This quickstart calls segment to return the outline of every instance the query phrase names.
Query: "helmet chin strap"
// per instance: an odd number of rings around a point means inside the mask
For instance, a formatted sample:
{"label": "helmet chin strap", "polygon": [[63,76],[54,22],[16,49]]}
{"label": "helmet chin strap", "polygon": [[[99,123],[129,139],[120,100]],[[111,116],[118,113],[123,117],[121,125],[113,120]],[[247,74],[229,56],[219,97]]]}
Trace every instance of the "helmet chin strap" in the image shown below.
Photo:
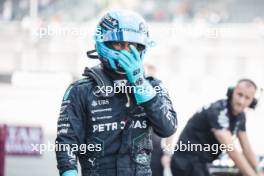
{"label": "helmet chin strap", "polygon": [[92,54],[96,52],[96,49],[93,50],[87,51],[86,53],[88,58],[94,59],[98,59],[100,57],[97,55]]}

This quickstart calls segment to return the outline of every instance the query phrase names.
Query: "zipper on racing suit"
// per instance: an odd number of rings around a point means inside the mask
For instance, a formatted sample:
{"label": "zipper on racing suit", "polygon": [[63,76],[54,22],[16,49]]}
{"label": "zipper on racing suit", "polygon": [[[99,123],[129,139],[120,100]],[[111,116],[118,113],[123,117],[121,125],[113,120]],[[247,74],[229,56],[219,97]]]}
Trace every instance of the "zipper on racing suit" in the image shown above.
{"label": "zipper on racing suit", "polygon": [[126,90],[125,95],[126,93],[127,102],[125,106],[128,108],[129,106],[130,108],[130,98],[128,93],[127,92]]}

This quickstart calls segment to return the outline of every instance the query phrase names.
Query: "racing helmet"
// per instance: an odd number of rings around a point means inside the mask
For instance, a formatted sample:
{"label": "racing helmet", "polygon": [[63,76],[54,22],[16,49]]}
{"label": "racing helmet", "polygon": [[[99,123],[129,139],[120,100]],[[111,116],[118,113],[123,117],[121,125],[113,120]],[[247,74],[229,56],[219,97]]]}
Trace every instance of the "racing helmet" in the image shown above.
{"label": "racing helmet", "polygon": [[96,31],[94,37],[96,50],[99,56],[100,61],[108,68],[113,69],[114,67],[118,70],[122,72],[122,68],[116,62],[114,58],[120,53],[116,50],[111,47],[112,42],[129,42],[137,45],[136,47],[140,54],[142,59],[143,59],[145,53],[148,47],[154,46],[154,42],[150,39],[147,25],[145,21],[141,16],[136,13],[132,11],[126,10],[117,10],[115,11],[110,11],[103,16],[100,21],[96,28]]}

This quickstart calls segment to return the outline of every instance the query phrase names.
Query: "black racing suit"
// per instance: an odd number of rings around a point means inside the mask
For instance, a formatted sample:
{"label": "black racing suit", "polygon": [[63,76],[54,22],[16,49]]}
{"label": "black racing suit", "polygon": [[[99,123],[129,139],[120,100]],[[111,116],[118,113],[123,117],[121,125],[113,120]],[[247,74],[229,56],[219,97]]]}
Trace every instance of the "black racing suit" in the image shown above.
{"label": "black racing suit", "polygon": [[[177,124],[176,113],[173,109],[172,104],[167,93],[162,86],[161,82],[152,78],[148,79],[153,86],[156,87],[157,94],[154,98],[147,102],[137,105],[132,94],[119,93],[109,97],[104,97],[98,94],[97,82],[89,76],[70,85],[65,94],[62,102],[60,116],[58,120],[58,131],[56,141],[57,146],[64,146],[61,144],[70,144],[71,147],[64,150],[57,150],[56,155],[60,174],[68,170],[77,169],[77,160],[79,160],[82,170],[82,176],[151,176],[150,164],[152,147],[151,137],[152,129],[162,137],[167,137],[173,134],[176,130]],[[112,77],[108,77],[112,82],[117,81]]]}
{"label": "black racing suit", "polygon": [[[220,145],[212,131],[214,129],[225,129],[229,130],[232,134],[236,135],[240,131],[245,131],[245,116],[244,111],[236,116],[231,113],[230,104],[228,100],[219,100],[208,106],[203,108],[192,116],[183,130],[180,136],[177,145],[177,149],[175,146],[175,151],[171,161],[171,165],[172,171],[174,176],[209,176],[207,167],[207,163],[211,163],[213,160],[217,159],[222,152],[220,148]],[[227,150],[232,150],[232,146],[225,146]]]}

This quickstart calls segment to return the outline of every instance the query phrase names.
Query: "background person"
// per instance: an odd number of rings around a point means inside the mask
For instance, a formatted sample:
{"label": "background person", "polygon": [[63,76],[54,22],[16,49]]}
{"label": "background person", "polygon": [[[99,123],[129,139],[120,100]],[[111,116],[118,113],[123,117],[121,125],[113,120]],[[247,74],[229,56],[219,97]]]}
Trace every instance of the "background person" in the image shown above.
{"label": "background person", "polygon": [[[224,145],[229,156],[244,175],[249,176],[263,175],[257,162],[256,157],[249,142],[249,140],[246,131],[246,119],[244,111],[247,107],[255,108],[257,101],[254,97],[258,86],[250,79],[241,79],[234,88],[229,88],[227,93],[228,99],[224,100],[219,100],[206,107],[203,107],[200,111],[196,112],[186,125],[181,134],[178,141],[178,145],[183,144],[202,144],[202,146],[208,145],[212,146],[216,144],[224,144]],[[208,151],[181,151],[177,150],[174,154],[171,163],[172,172],[174,176],[207,176],[209,175],[207,167],[207,163],[210,163],[220,155],[222,151],[218,150],[216,154],[214,150]],[[240,153],[234,145],[232,135],[237,135],[240,143],[243,150],[243,154]],[[232,146],[231,150],[227,148]]]}

